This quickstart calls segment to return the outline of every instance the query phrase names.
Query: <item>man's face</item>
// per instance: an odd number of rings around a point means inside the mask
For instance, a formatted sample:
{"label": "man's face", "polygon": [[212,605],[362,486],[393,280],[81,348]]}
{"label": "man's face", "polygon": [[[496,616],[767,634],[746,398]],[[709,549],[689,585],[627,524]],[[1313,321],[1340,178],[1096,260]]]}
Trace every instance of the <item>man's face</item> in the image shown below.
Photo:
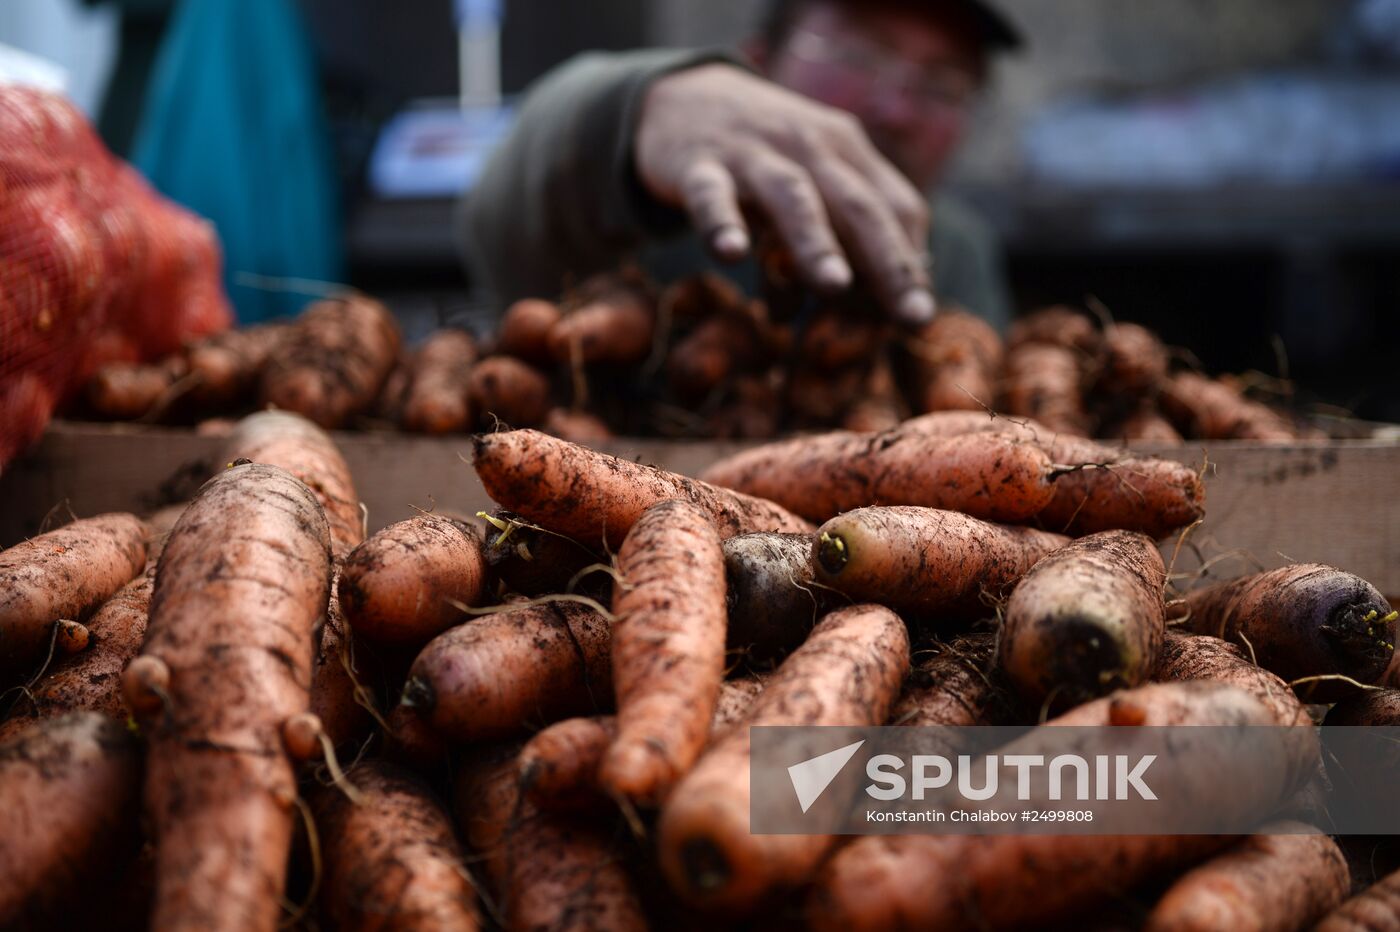
{"label": "man's face", "polygon": [[785,43],[764,55],[768,77],[784,87],[857,116],[877,147],[920,189],[932,188],[962,138],[973,97],[981,82],[977,41],[964,29],[912,10],[873,3],[859,11],[828,1],[808,5],[798,16]]}

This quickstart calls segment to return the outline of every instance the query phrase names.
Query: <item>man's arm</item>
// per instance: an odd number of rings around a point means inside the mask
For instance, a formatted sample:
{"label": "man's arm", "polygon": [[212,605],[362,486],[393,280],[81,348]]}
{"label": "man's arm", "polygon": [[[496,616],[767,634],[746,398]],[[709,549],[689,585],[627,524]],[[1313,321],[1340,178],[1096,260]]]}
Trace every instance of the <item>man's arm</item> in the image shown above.
{"label": "man's arm", "polygon": [[640,188],[633,163],[632,146],[641,99],[654,80],[668,73],[709,61],[735,61],[721,52],[651,50],[616,54],[593,53],[579,56],[546,77],[532,90],[508,139],[493,155],[475,187],[458,208],[458,235],[475,283],[505,302],[527,296],[555,298],[566,279],[614,267],[648,237],[679,233],[687,227],[683,213],[659,205]]}
{"label": "man's arm", "polygon": [[528,294],[553,296],[569,274],[583,275],[612,265],[645,236],[678,229],[687,220],[717,257],[733,262],[747,254],[752,244],[751,217],[775,232],[808,285],[818,291],[844,291],[860,271],[885,310],[911,326],[925,323],[934,313],[924,255],[928,208],[917,192],[875,149],[853,116],[795,94],[736,66],[720,54],[647,52],[584,56],[547,78],[532,94],[511,137],[493,160],[466,206],[463,224],[468,255],[479,277],[504,300]]}

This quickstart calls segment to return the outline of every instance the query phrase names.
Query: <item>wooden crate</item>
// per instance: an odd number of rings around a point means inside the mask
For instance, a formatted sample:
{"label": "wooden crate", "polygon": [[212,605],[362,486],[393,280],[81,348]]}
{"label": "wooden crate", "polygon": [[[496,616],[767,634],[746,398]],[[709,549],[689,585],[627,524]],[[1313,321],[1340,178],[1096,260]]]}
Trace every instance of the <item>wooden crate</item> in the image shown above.
{"label": "wooden crate", "polygon": [[[1208,516],[1176,558],[1175,571],[1191,574],[1205,563],[1210,575],[1224,577],[1294,561],[1329,562],[1367,578],[1389,596],[1400,596],[1400,440],[1393,432],[1374,439],[1288,445],[1229,442],[1194,443],[1176,447],[1143,444],[1141,450],[1206,468]],[[69,512],[86,515],[113,510],[146,510],[189,497],[212,469],[222,441],[178,429],[117,425],[56,422],[35,451],[0,474],[0,544],[10,545]],[[416,507],[471,514],[492,506],[470,465],[470,437],[431,438],[385,433],[343,433],[335,436],[353,472],[372,530],[412,515]],[[610,445],[607,451],[692,475],[742,444],[621,440]],[[1169,559],[1177,548],[1169,541],[1163,548]]]}

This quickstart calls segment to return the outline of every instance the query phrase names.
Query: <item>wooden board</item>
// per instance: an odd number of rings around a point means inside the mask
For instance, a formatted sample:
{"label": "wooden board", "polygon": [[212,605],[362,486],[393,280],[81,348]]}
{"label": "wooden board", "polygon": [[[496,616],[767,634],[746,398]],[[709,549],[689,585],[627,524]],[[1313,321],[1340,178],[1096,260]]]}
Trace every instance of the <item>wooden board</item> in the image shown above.
{"label": "wooden board", "polygon": [[[1211,576],[1228,577],[1297,560],[1332,563],[1367,578],[1389,596],[1400,595],[1400,441],[1389,439],[1334,441],[1324,444],[1266,445],[1243,442],[1217,442],[1176,447],[1142,446],[1143,451],[1206,467],[1208,518],[1177,556],[1177,573],[1194,573],[1205,563]],[[47,516],[88,515],[113,510],[148,510],[190,497],[212,470],[222,441],[176,429],[60,422],[53,425],[37,449],[0,475],[0,544],[9,545],[38,531]],[[400,434],[346,433],[335,435],[355,477],[372,530],[414,514],[415,507],[471,514],[492,506],[470,465],[470,438],[426,438]],[[693,475],[741,444],[623,440],[609,446],[609,452]],[[1170,542],[1163,547],[1169,558],[1176,548]]]}

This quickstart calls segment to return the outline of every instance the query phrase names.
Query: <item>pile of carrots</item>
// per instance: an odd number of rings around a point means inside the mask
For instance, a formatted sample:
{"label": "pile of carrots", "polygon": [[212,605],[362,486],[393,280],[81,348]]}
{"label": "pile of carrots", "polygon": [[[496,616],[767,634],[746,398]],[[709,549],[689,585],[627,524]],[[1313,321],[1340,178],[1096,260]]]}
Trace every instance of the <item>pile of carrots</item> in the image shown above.
{"label": "pile of carrots", "polygon": [[[1219,724],[1400,724],[1400,666],[1393,662],[1397,614],[1372,586],[1339,568],[1299,564],[1225,583],[1173,576],[1158,544],[1202,516],[1202,483],[1190,469],[1063,436],[1043,425],[960,412],[924,415],[879,434],[841,432],[755,448],[690,479],[528,429],[474,435],[472,465],[500,510],[478,517],[424,512],[368,536],[352,476],[329,435],[304,417],[278,410],[238,421],[197,497],[146,516],[87,517],[0,552],[0,673],[8,690],[0,730],[0,928],[642,929],[648,927],[1013,928],[1098,917],[1111,903],[1147,929],[1400,928],[1400,872],[1381,877],[1329,835],[1262,831],[1257,837],[909,836],[850,838],[750,834],[751,725]],[[1222,759],[1221,800],[1252,817],[1306,819],[1321,767],[1313,744],[1261,775]],[[278,341],[262,381],[331,413],[337,397],[370,395],[369,381],[328,386],[297,370],[296,340]]]}
{"label": "pile of carrots", "polygon": [[529,298],[509,307],[492,335],[438,329],[412,352],[404,352],[392,316],[378,303],[358,295],[316,303],[298,319],[221,335],[193,345],[155,365],[114,364],[96,374],[85,393],[86,414],[103,419],[194,422],[270,405],[304,414],[325,428],[392,426],[412,433],[449,434],[509,427],[536,428],[574,442],[597,443],[619,435],[753,440],[834,428],[871,432],[890,429],[912,417],[943,411],[996,411],[1035,420],[1062,435],[1171,443],[1187,438],[1286,441],[1314,435],[1312,430],[1244,393],[1237,382],[1171,368],[1172,355],[1156,336],[1139,325],[1110,323],[1064,307],[1040,311],[1018,321],[1005,339],[976,316],[950,308],[917,333],[885,325],[876,310],[768,294],[767,300],[747,298],[727,279],[705,274],[660,288],[633,271],[594,277],[571,291],[560,304]]}

